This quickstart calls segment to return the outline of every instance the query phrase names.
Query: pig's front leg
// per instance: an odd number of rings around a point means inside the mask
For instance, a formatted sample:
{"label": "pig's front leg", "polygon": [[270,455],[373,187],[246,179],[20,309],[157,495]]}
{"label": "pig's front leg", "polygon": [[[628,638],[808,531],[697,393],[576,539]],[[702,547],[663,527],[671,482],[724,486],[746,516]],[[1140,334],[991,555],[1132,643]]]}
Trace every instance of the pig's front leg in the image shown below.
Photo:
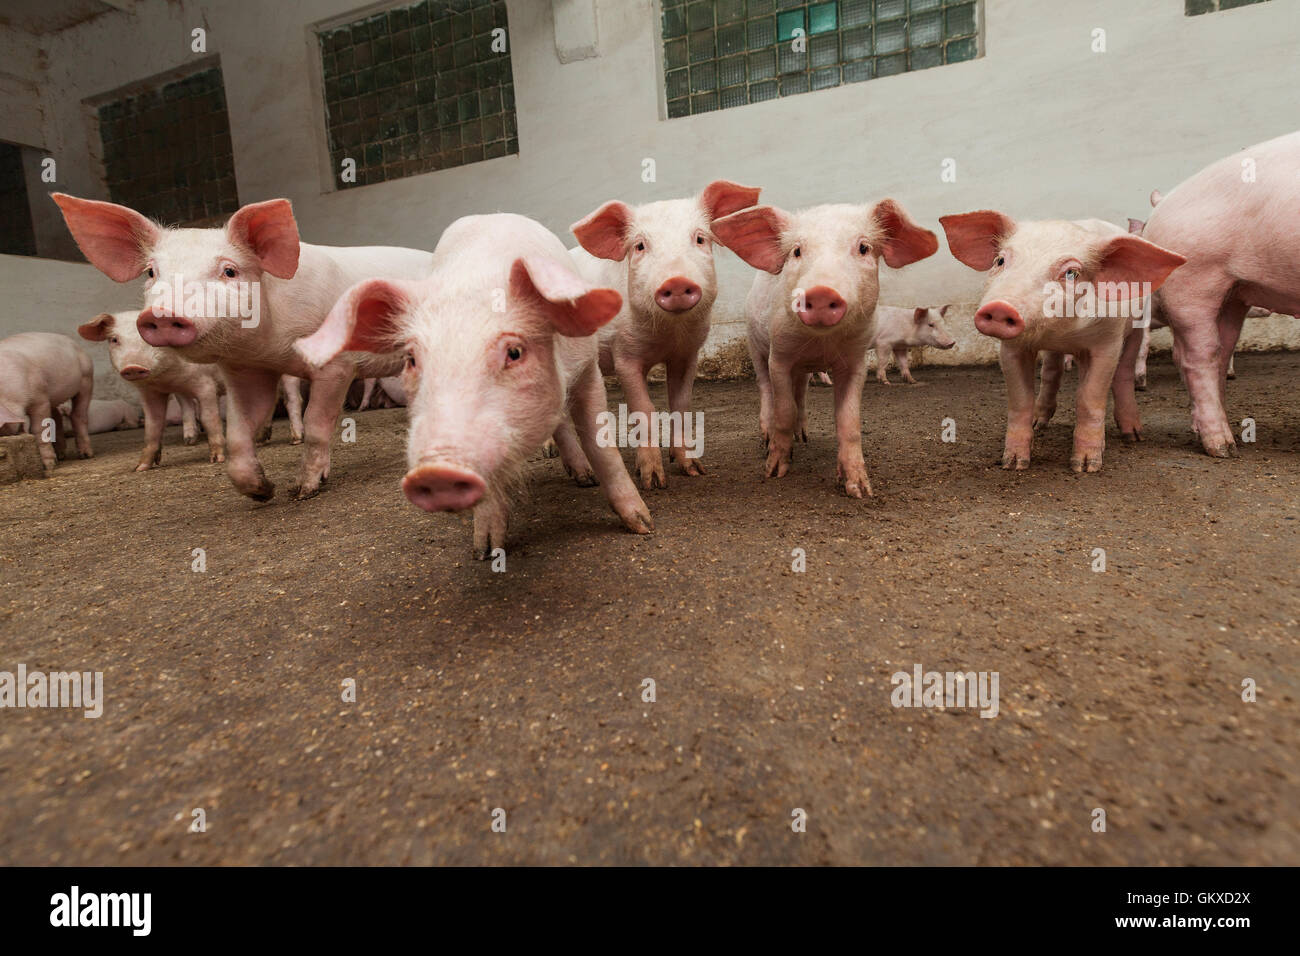
{"label": "pig's front leg", "polygon": [[666,478],[660,449],[651,443],[654,436],[654,407],[650,398],[645,378],[646,370],[639,361],[621,356],[615,356],[615,370],[627,398],[630,413],[643,413],[647,426],[647,444],[638,447],[636,453],[636,465],[643,489],[649,490],[655,487],[666,488]]}
{"label": "pig's front leg", "polygon": [[1042,353],[1041,380],[1038,394],[1034,404],[1032,426],[1034,433],[1038,433],[1048,425],[1056,412],[1059,389],[1063,374],[1066,356],[1059,352],[1046,351]]}
{"label": "pig's front leg", "polygon": [[1023,470],[1029,468],[1033,435],[1034,394],[1033,387],[1037,352],[1032,349],[1021,349],[1009,346],[1004,343],[1000,349],[999,359],[1007,390],[1008,416],[1002,465],[1004,469]]}
{"label": "pig's front leg", "polygon": [[1071,468],[1075,473],[1101,471],[1105,440],[1105,421],[1106,403],[1123,346],[1121,340],[1105,344],[1078,356],[1080,363],[1080,375],[1075,402],[1076,423],[1074,433],[1074,444],[1070,462]]}
{"label": "pig's front leg", "polygon": [[145,419],[145,444],[135,471],[140,472],[149,470],[161,463],[161,448],[164,430],[166,425],[166,415],[169,397],[167,393],[146,389],[141,391],[141,398]]}
{"label": "pig's front leg", "polygon": [[1136,367],[1139,354],[1150,329],[1130,329],[1126,331],[1111,387],[1114,403],[1114,419],[1123,439],[1128,442],[1136,442],[1142,439],[1141,419],[1136,397]]}
{"label": "pig's front leg", "polygon": [[57,467],[57,453],[54,441],[46,441],[44,436],[47,432],[46,421],[50,422],[55,434],[51,436],[52,440],[57,434],[57,426],[54,422],[54,415],[60,414],[46,398],[39,398],[29,404],[26,410],[29,419],[31,432],[36,436],[40,455],[47,475]]}
{"label": "pig's front leg", "polygon": [[310,498],[319,493],[321,482],[328,478],[330,462],[330,444],[335,426],[355,374],[355,366],[350,361],[336,360],[324,366],[312,380],[311,394],[304,417],[305,446],[294,494],[299,501]]}
{"label": "pig's front leg", "polygon": [[612,445],[603,448],[597,439],[599,428],[597,415],[608,410],[603,381],[597,368],[593,365],[574,386],[572,405],[573,423],[578,438],[590,461],[609,503],[628,529],[636,533],[645,534],[655,530],[649,511],[629,475],[617,448]]}
{"label": "pig's front leg", "polygon": [[[686,419],[690,414],[693,383],[696,375],[697,355],[693,353],[688,360],[671,360],[666,364],[668,395],[670,411],[681,415],[681,426],[673,426],[670,458],[680,466],[684,474],[690,476],[702,476],[704,472],[700,457],[688,457],[686,453],[684,430]],[[693,435],[698,441],[699,435],[693,431]]]}
{"label": "pig's front leg", "polygon": [[773,357],[769,359],[769,373],[772,390],[772,417],[768,434],[768,451],[765,463],[765,476],[782,478],[788,471],[792,456],[793,435],[797,422],[797,404],[794,391],[794,372],[790,364]]}
{"label": "pig's front leg", "polygon": [[205,378],[197,387],[194,399],[198,407],[198,416],[206,433],[209,446],[210,462],[219,463],[226,461],[224,425],[220,416],[219,398],[215,384]]}
{"label": "pig's front leg", "polygon": [[284,389],[286,410],[289,418],[291,431],[290,445],[302,444],[304,437],[303,406],[301,387],[301,380],[292,376],[283,376],[281,381]]}
{"label": "pig's front leg", "polygon": [[877,363],[876,368],[876,376],[877,380],[880,384],[889,385],[890,383],[887,377],[887,371],[889,363],[889,358],[892,353],[892,349],[887,344],[879,344],[876,348]]}
{"label": "pig's front leg", "polygon": [[767,448],[770,432],[773,400],[767,353],[760,350],[751,337],[749,344],[751,357],[760,394],[760,441],[763,448]]}
{"label": "pig's front leg", "polygon": [[182,429],[183,443],[188,446],[196,445],[198,438],[198,430],[195,405],[189,395],[177,394],[182,417]]}
{"label": "pig's front leg", "polygon": [[812,375],[801,373],[795,376],[793,383],[794,397],[796,409],[796,424],[793,434],[794,440],[808,443],[806,413],[806,403],[807,389]]}
{"label": "pig's front leg", "polygon": [[578,440],[571,417],[566,414],[562,419],[553,436],[553,440],[566,472],[581,487],[590,487],[599,484],[592,467]]}
{"label": "pig's front leg", "polygon": [[476,560],[485,560],[491,557],[493,550],[505,547],[509,514],[509,504],[507,499],[494,489],[490,489],[484,497],[473,509],[473,552]]}
{"label": "pig's front leg", "polygon": [[243,368],[223,368],[227,384],[228,406],[226,437],[227,447],[227,473],[235,487],[241,493],[256,500],[265,501],[273,498],[275,487],[266,477],[256,454],[255,434],[274,409],[277,393],[278,376],[273,372],[261,369]]}
{"label": "pig's front leg", "polygon": [[862,389],[867,375],[866,352],[865,349],[856,363],[837,368],[834,373],[835,420],[838,446],[837,477],[844,481],[846,493],[851,497],[860,498],[873,495],[863,455],[861,429],[861,409]]}

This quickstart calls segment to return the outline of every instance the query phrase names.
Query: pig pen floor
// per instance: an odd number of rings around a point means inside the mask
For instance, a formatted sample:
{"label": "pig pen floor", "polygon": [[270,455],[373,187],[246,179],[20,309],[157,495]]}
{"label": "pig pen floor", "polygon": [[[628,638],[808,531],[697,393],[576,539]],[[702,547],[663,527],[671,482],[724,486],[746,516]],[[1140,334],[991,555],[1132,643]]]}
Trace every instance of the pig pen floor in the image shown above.
{"label": "pig pen floor", "polygon": [[[1142,403],[1149,441],[1127,448],[1112,432],[1103,473],[1080,477],[1068,471],[1073,374],[1030,472],[1000,471],[1004,391],[997,369],[919,368],[920,387],[867,385],[864,403],[865,450],[877,497],[854,502],[835,489],[830,389],[810,390],[810,437],[784,480],[761,480],[753,381],[697,384],[709,474],[646,495],[658,529],[648,538],[623,533],[597,490],[574,487],[556,460],[534,460],[530,498],[517,510],[505,574],[472,560],[467,522],[418,512],[402,498],[404,410],[356,412],[357,442],[337,445],[329,489],[312,501],[257,504],[236,495],[202,446],[186,448],[170,428],[161,470],[131,474],[142,432],[95,435],[96,459],[62,463],[53,478],[0,488],[0,669],[103,671],[105,704],[99,720],[66,710],[0,710],[0,862],[31,864],[422,864],[433,863],[1300,864],[1300,730],[1296,563],[1300,548],[1300,409],[1290,354],[1240,354],[1229,392],[1232,419],[1255,418],[1259,437],[1238,460],[1209,460],[1189,440],[1185,394],[1171,364],[1156,364]],[[891,674],[922,670],[999,672],[1000,713],[891,707]],[[283,495],[298,457],[280,420],[262,458]],[[957,443],[939,440],[945,417],[956,420]],[[792,572],[792,549],[805,550],[806,572]],[[207,832],[190,832],[195,808],[204,810]],[[806,833],[792,832],[795,809],[807,811]],[[1244,679],[1256,682],[1258,701],[1242,702]],[[206,572],[192,571],[195,547],[205,549]],[[1094,548],[1105,548],[1106,571],[1093,572]],[[356,703],[341,700],[344,680],[355,680]],[[506,811],[506,833],[492,831],[495,809]],[[1094,809],[1105,809],[1106,832],[1093,832]],[[655,681],[655,702],[642,702],[644,680]]]}

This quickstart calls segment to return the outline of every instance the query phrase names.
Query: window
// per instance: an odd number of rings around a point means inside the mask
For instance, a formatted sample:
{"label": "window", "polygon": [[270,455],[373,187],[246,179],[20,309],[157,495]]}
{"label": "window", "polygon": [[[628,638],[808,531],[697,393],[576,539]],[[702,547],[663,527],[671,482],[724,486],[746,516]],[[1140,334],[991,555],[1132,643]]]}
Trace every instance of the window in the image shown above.
{"label": "window", "polygon": [[158,82],[131,94],[114,94],[114,98],[97,106],[106,180],[112,201],[130,207],[164,223],[203,224],[219,220],[239,208],[221,67],[208,67],[182,78]]}
{"label": "window", "polygon": [[[351,22],[319,29],[327,135],[334,180],[340,188],[369,184],[519,153],[505,0],[424,0]],[[344,177],[345,159],[355,162],[355,182]]]}
{"label": "window", "polygon": [[35,236],[28,199],[23,162],[23,148],[17,145],[0,142],[0,254],[21,255],[35,255],[37,250]]}
{"label": "window", "polygon": [[661,0],[667,108],[670,118],[752,103],[975,58],[978,54],[978,0]]}
{"label": "window", "polygon": [[1208,13],[1237,8],[1266,1],[1264,0],[1184,0],[1185,8],[1185,16],[1194,16]]}

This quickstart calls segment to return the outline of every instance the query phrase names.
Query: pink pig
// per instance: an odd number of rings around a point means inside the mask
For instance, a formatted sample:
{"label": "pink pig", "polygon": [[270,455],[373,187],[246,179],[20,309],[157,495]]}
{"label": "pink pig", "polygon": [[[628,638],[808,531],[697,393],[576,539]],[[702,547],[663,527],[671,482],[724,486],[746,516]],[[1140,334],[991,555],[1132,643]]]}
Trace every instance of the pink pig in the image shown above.
{"label": "pink pig", "polygon": [[955,347],[956,341],[947,330],[944,319],[949,306],[945,305],[939,308],[878,306],[876,312],[876,331],[873,342],[877,357],[876,378],[882,384],[888,384],[887,371],[890,354],[894,356],[904,381],[910,384],[918,384],[911,374],[907,350],[912,347],[929,346],[946,350]]}
{"label": "pink pig", "polygon": [[878,261],[897,269],[935,254],[939,245],[934,234],[914,223],[899,203],[887,198],[872,205],[824,205],[792,213],[768,206],[749,208],[714,222],[713,229],[721,242],[758,270],[746,303],[749,347],[760,389],[760,429],[767,448],[765,474],[779,478],[788,472],[795,437],[807,441],[804,405],[809,372],[832,371],[838,443],[838,476],[844,480],[847,495],[859,498],[872,494],[861,443],[861,394],[867,371],[867,352],[876,330],[874,318],[879,291]]}
{"label": "pink pig", "polygon": [[71,414],[78,450],[82,458],[93,457],[88,428],[88,412],[93,390],[93,365],[87,353],[66,335],[42,332],[25,332],[0,340],[0,435],[26,430],[37,436],[39,451],[47,473],[55,468],[62,441],[57,408],[62,403],[71,399]]}
{"label": "pink pig", "polygon": [[[1184,258],[1101,220],[1018,222],[999,212],[985,210],[940,218],[954,257],[975,270],[989,273],[974,323],[979,332],[1001,341],[1000,361],[1007,387],[1008,419],[1002,468],[1028,468],[1033,434],[1052,418],[1065,354],[1075,355],[1080,367],[1071,470],[1094,472],[1102,467],[1107,392],[1114,387],[1116,423],[1125,437],[1133,437],[1140,426],[1131,382],[1132,364],[1119,361],[1126,348],[1135,353],[1141,339],[1143,293],[1157,289]],[[1038,403],[1033,392],[1035,364],[1040,351],[1046,352]],[[1126,387],[1130,401],[1121,400]]]}
{"label": "pink pig", "polygon": [[[570,251],[580,273],[589,283],[618,290],[625,300],[617,317],[599,332],[601,372],[618,375],[631,412],[642,412],[650,421],[655,410],[646,385],[646,375],[656,364],[665,363],[670,411],[689,414],[699,351],[708,336],[717,287],[713,253],[713,221],[756,203],[760,190],[723,180],[714,181],[697,197],[648,203],[633,207],[617,201],[608,202],[571,227],[581,246]],[[565,467],[582,484],[587,484],[592,471],[566,422],[555,436]],[[644,489],[667,486],[661,451],[647,444],[637,448],[637,470]],[[700,458],[687,456],[680,431],[674,426],[670,456],[688,476],[704,474]]]}
{"label": "pink pig", "polygon": [[273,415],[281,375],[311,378],[311,397],[304,417],[305,445],[294,493],[298,499],[313,497],[329,474],[331,436],[353,377],[389,374],[400,368],[400,355],[339,355],[321,367],[308,366],[293,350],[293,341],[318,329],[337,299],[358,280],[375,277],[414,279],[429,274],[431,253],[395,247],[333,247],[301,243],[289,201],[280,199],[243,206],[223,228],[164,228],[127,207],[54,193],[73,236],[91,263],[120,283],[145,275],[146,307],[136,320],[141,335],[149,345],[172,348],[193,362],[216,362],[226,382],[230,401],[227,432],[227,473],[238,491],[259,501],[269,500],[275,493],[256,456],[256,430]]}
{"label": "pink pig", "polygon": [[599,416],[606,411],[606,397],[598,365],[595,332],[618,313],[622,298],[616,290],[593,287],[578,277],[560,240],[535,221],[512,213],[462,217],[446,229],[434,253],[432,275],[420,282],[373,279],[348,289],[316,333],[297,342],[296,349],[309,367],[327,366],[341,351],[382,352],[405,350],[402,384],[411,404],[404,494],[414,505],[428,511],[473,511],[473,550],[479,560],[504,547],[512,496],[522,483],[524,461],[555,431],[567,409],[572,414],[576,436],[610,504],[631,531],[649,534],[654,525],[615,445],[598,440]]}
{"label": "pink pig", "polygon": [[143,340],[136,326],[137,311],[102,314],[77,328],[81,337],[90,341],[105,341],[108,345],[110,362],[119,375],[138,389],[145,416],[145,442],[136,471],[146,471],[160,464],[163,431],[167,422],[168,396],[177,396],[184,414],[184,438],[186,444],[193,444],[198,440],[194,422],[195,408],[207,434],[211,462],[225,461],[225,443],[217,398],[225,389],[215,365],[189,362],[172,349],[154,347]]}
{"label": "pink pig", "polygon": [[1152,194],[1154,209],[1142,232],[1144,238],[1186,256],[1187,263],[1154,295],[1153,318],[1168,323],[1174,337],[1174,357],[1192,401],[1192,425],[1207,453],[1218,458],[1236,454],[1236,443],[1224,406],[1225,376],[1245,317],[1251,305],[1288,315],[1300,312],[1300,229],[1296,229],[1300,200],[1300,131],[1270,140],[1213,163],[1162,197]]}

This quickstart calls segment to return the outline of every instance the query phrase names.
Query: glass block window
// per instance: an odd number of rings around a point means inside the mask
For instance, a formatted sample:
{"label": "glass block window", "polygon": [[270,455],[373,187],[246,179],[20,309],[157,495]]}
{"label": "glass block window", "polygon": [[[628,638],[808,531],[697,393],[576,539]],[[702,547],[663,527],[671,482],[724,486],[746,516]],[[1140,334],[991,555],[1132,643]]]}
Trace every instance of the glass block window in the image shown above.
{"label": "glass block window", "polygon": [[23,164],[22,148],[14,144],[0,143],[0,253],[12,255],[36,255],[36,245]]}
{"label": "glass block window", "polygon": [[[319,30],[327,133],[334,179],[339,188],[370,184],[518,153],[517,130],[505,0],[423,0],[348,23]],[[355,160],[356,183],[343,179],[344,159]]]}
{"label": "glass block window", "polygon": [[222,71],[214,67],[100,104],[97,109],[107,187],[112,201],[130,207],[164,223],[188,224],[220,219],[239,208]]}
{"label": "glass block window", "polygon": [[661,0],[666,95],[669,118],[752,103],[975,58],[979,54],[978,37],[979,0]]}
{"label": "glass block window", "polygon": [[1185,16],[1193,16],[1237,8],[1263,2],[1267,0],[1184,0],[1185,6]]}

